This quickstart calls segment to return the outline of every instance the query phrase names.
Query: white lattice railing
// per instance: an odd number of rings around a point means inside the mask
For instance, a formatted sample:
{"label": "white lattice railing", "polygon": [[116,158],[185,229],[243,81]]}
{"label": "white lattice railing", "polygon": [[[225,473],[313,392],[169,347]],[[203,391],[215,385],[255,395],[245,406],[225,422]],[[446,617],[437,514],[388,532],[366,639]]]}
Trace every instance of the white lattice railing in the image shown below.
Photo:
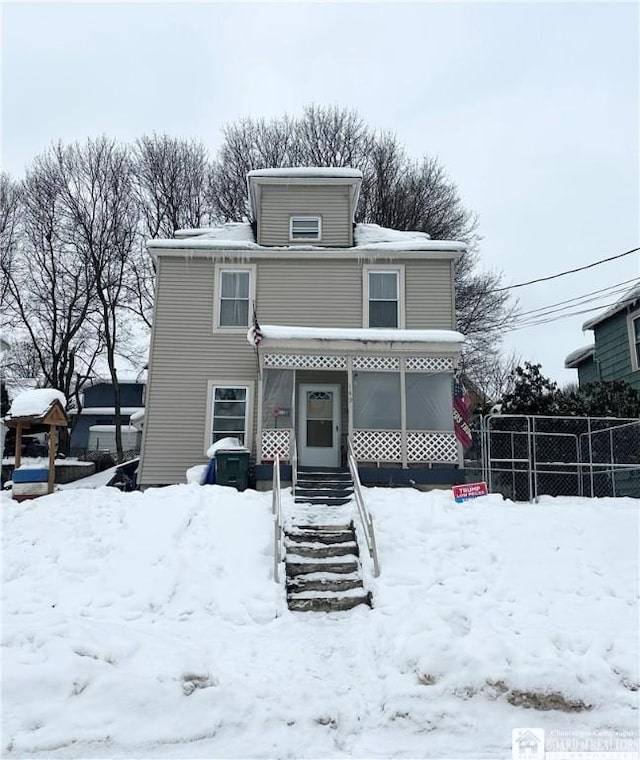
{"label": "white lattice railing", "polygon": [[[406,431],[405,443],[407,463],[425,462],[446,463],[458,463],[458,448],[455,434],[451,432]],[[402,462],[402,453],[403,433],[399,430],[354,430],[352,442],[354,456],[358,462]]]}
{"label": "white lattice railing", "polygon": [[423,462],[458,463],[458,449],[457,440],[454,433],[441,432],[407,431],[406,438],[406,451],[408,463]]}
{"label": "white lattice railing", "polygon": [[396,462],[402,462],[402,432],[398,430],[353,430],[353,452],[357,461]]}
{"label": "white lattice railing", "polygon": [[261,446],[260,461],[274,461],[277,455],[281,460],[288,461],[290,456],[290,442],[291,430],[285,428],[281,429],[263,429],[261,437]]}

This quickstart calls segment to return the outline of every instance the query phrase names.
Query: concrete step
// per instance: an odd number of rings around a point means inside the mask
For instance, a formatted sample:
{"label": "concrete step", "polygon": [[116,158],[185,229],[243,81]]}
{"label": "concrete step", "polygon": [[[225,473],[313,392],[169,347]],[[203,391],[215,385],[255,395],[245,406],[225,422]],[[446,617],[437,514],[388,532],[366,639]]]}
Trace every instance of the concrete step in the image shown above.
{"label": "concrete step", "polygon": [[290,579],[294,577],[318,572],[344,574],[356,573],[358,570],[358,563],[356,560],[350,561],[337,561],[327,560],[320,562],[305,562],[303,557],[298,560],[290,556],[286,558],[286,576]]}
{"label": "concrete step", "polygon": [[307,487],[311,486],[316,487],[354,487],[351,478],[345,479],[328,479],[302,478],[303,477],[296,479],[296,487]]}
{"label": "concrete step", "polygon": [[362,579],[358,577],[342,578],[338,577],[330,578],[325,576],[318,578],[306,576],[293,579],[287,583],[287,593],[290,594],[299,592],[318,591],[322,592],[331,591],[343,591],[361,588],[364,595]]}
{"label": "concrete step", "polygon": [[333,524],[329,525],[323,524],[298,524],[294,526],[293,530],[298,531],[311,531],[326,532],[330,533],[335,532],[343,532],[347,531],[354,532],[354,526],[352,521],[348,524]]}
{"label": "concrete step", "polygon": [[293,501],[298,504],[324,505],[327,506],[340,506],[351,502],[352,498],[348,497],[308,496],[310,497],[296,496]]}
{"label": "concrete step", "polygon": [[354,541],[354,532],[350,530],[339,532],[317,531],[307,530],[303,532],[286,532],[286,538],[292,543],[306,543],[311,542],[327,544],[341,544],[347,542]]}
{"label": "concrete step", "polygon": [[358,556],[359,552],[357,543],[353,542],[348,544],[332,544],[321,546],[314,546],[298,544],[292,550],[297,557],[314,558],[323,558],[349,556]]}
{"label": "concrete step", "polygon": [[349,482],[352,480],[350,472],[346,471],[332,471],[304,470],[298,469],[296,481],[305,480],[310,480],[315,482],[322,481]]}
{"label": "concrete step", "polygon": [[353,488],[304,488],[296,487],[295,493],[296,497],[332,497],[345,498],[350,497],[353,493]]}
{"label": "concrete step", "polygon": [[335,596],[302,597],[296,596],[288,597],[287,602],[290,610],[305,612],[313,611],[320,612],[346,611],[362,604],[371,607],[370,597],[367,593],[356,596]]}

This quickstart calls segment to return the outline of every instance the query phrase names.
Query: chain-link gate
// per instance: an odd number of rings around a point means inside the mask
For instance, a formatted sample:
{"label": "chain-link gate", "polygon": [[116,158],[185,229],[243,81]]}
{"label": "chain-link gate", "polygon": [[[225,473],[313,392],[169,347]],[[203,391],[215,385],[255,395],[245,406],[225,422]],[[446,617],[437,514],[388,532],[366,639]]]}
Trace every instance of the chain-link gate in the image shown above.
{"label": "chain-link gate", "polygon": [[530,415],[498,415],[493,414],[481,418],[475,432],[474,450],[481,469],[482,478],[487,482],[490,491],[499,492],[512,500],[531,501],[542,495],[599,497],[604,496],[623,496],[640,497],[640,419],[601,418],[595,417],[561,417]]}

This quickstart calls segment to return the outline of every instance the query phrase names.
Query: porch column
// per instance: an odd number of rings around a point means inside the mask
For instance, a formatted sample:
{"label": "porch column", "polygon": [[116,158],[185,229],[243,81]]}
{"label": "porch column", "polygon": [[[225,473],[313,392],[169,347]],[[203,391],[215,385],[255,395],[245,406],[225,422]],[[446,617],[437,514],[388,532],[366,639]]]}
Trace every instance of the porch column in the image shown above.
{"label": "porch column", "polygon": [[353,446],[353,360],[352,356],[347,356],[347,363],[348,385],[347,399],[348,403],[348,439]]}
{"label": "porch column", "polygon": [[264,371],[263,366],[263,359],[262,354],[258,352],[258,358],[259,366],[257,382],[257,397],[256,401],[257,415],[256,424],[255,457],[257,464],[261,463],[262,457],[262,418],[263,396]]}
{"label": "porch column", "polygon": [[49,428],[49,461],[48,484],[48,493],[50,494],[54,492],[55,476],[55,456],[57,445],[57,427],[54,425],[50,425]]}
{"label": "porch column", "polygon": [[22,435],[22,427],[21,423],[18,423],[16,428],[15,439],[15,450],[14,469],[20,468],[21,463],[21,457]]}
{"label": "porch column", "polygon": [[407,458],[407,425],[406,402],[405,364],[405,357],[400,357],[400,392],[401,414],[401,450],[402,466],[404,470],[408,467]]}

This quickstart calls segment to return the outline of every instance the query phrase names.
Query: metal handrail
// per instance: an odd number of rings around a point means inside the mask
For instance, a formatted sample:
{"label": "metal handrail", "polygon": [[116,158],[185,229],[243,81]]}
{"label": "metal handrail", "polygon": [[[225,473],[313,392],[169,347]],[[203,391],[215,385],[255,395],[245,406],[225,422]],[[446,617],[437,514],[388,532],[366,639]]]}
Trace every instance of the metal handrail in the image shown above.
{"label": "metal handrail", "polygon": [[283,530],[282,520],[281,501],[280,468],[280,462],[279,455],[276,454],[273,461],[272,502],[272,510],[274,517],[274,556],[273,575],[275,583],[279,583],[279,566],[282,560]]}
{"label": "metal handrail", "polygon": [[289,457],[292,473],[291,475],[292,479],[292,493],[295,498],[295,491],[297,483],[297,471],[298,461],[297,444],[295,434],[295,430],[291,429],[289,441]]}
{"label": "metal handrail", "polygon": [[380,573],[378,554],[372,517],[366,506],[362,492],[362,486],[360,480],[351,440],[347,438],[347,459],[349,468],[354,486],[354,494],[359,516],[362,524],[365,537],[370,556],[373,562],[374,577],[378,577]]}

